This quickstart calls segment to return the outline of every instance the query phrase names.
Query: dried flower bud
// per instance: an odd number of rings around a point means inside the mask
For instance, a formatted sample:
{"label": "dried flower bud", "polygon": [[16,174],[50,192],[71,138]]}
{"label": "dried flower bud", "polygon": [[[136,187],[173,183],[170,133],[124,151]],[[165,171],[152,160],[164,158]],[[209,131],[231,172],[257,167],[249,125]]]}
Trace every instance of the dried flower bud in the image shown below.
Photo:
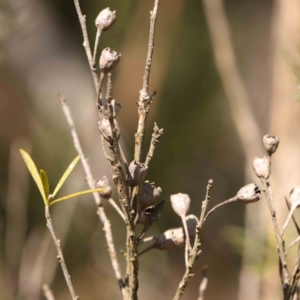
{"label": "dried flower bud", "polygon": [[144,164],[139,162],[133,161],[132,161],[129,166],[129,170],[131,177],[130,183],[132,187],[136,186],[143,182],[146,176],[148,167]]}
{"label": "dried flower bud", "polygon": [[120,103],[118,103],[113,99],[112,101],[111,99],[111,104],[113,108],[113,117],[116,118],[118,114],[122,107]]}
{"label": "dried flower bud", "polygon": [[256,157],[253,161],[253,168],[255,172],[256,176],[260,177],[258,178],[263,178],[268,179],[270,175],[271,171],[271,162],[269,157],[263,156],[265,157],[259,158]]}
{"label": "dried flower bud", "polygon": [[269,155],[270,156],[274,153],[275,153],[278,147],[279,143],[279,138],[277,136],[265,135],[263,138],[263,142],[265,149]]}
{"label": "dried flower bud", "polygon": [[[103,118],[102,120],[98,122],[98,127],[100,132],[103,136],[105,140],[111,143],[113,141],[113,137],[112,130],[110,122],[107,118]],[[120,132],[118,124],[116,120],[114,119],[114,128],[117,138],[118,140],[120,136]]]}
{"label": "dried flower bud", "polygon": [[100,69],[103,73],[107,73],[114,69],[117,64],[119,63],[121,56],[121,54],[111,50],[110,48],[106,48],[102,51],[99,62]]}
{"label": "dried flower bud", "polygon": [[187,225],[188,231],[190,237],[194,237],[196,234],[196,227],[198,223],[198,219],[195,215],[191,214],[192,215],[188,215],[186,218]]}
{"label": "dried flower bud", "polygon": [[257,185],[253,183],[249,184],[248,184],[240,189],[237,194],[236,196],[238,201],[245,203],[250,203],[258,201],[261,197],[261,191]]}
{"label": "dried flower bud", "polygon": [[154,208],[154,206],[152,205],[148,207],[147,207],[144,209],[142,211],[139,216],[138,223],[145,225],[148,221]]}
{"label": "dried flower bud", "polygon": [[185,216],[189,209],[190,203],[190,199],[188,195],[186,194],[179,193],[174,195],[173,196],[172,194],[170,198],[172,207],[175,213],[181,217],[181,216]]}
{"label": "dried flower bud", "polygon": [[107,8],[102,10],[97,17],[95,21],[95,24],[98,29],[103,32],[104,31],[106,31],[115,23],[116,19],[116,11],[111,11],[109,7]]}
{"label": "dried flower bud", "polygon": [[149,183],[149,181],[146,181],[143,185],[141,189],[139,189],[139,202],[142,209],[147,207],[153,204],[154,203],[156,198],[159,197],[162,191],[160,187],[156,187],[155,188],[154,183]]}
{"label": "dried flower bud", "polygon": [[103,176],[102,179],[99,179],[95,181],[95,186],[98,188],[103,188],[104,190],[103,192],[99,192],[100,196],[106,199],[109,199],[111,197],[112,189],[106,176]]}
{"label": "dried flower bud", "polygon": [[291,190],[289,200],[290,205],[296,207],[300,206],[300,186],[297,186],[297,187]]}
{"label": "dried flower bud", "polygon": [[154,248],[161,250],[168,250],[173,248],[176,247],[184,246],[185,242],[185,238],[183,228],[179,227],[181,228],[171,229],[170,229],[159,235],[154,237]]}

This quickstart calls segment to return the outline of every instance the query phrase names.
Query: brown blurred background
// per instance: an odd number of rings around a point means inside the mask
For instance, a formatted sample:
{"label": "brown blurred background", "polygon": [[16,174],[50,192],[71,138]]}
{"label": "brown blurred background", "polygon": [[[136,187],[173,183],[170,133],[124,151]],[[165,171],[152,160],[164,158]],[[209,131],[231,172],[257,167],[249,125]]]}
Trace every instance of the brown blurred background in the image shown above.
{"label": "brown blurred background", "polygon": [[[243,184],[255,179],[249,170],[254,155],[263,156],[259,137],[268,133],[279,135],[281,142],[279,149],[273,159],[273,173],[271,180],[274,189],[279,225],[283,224],[287,211],[283,198],[296,185],[300,184],[300,110],[298,84],[299,69],[300,5],[298,0],[226,0],[222,11],[212,4],[220,4],[220,0],[161,0],[156,30],[154,58],[149,89],[158,91],[148,119],[145,146],[148,150],[154,121],[165,130],[151,163],[147,178],[162,188],[166,205],[162,217],[149,234],[157,234],[169,228],[180,226],[180,219],[172,212],[169,202],[170,194],[181,192],[189,194],[192,200],[190,212],[199,215],[208,178],[215,180],[211,205],[233,196]],[[110,166],[103,156],[97,124],[97,112],[94,105],[95,96],[91,77],[82,43],[82,36],[73,0],[1,0],[0,5],[0,273],[0,299],[43,299],[41,286],[45,283],[50,285],[57,299],[69,299],[68,291],[56,259],[56,252],[45,223],[43,201],[17,150],[23,148],[30,153],[38,167],[47,170],[52,188],[76,154],[66,121],[57,98],[59,92],[67,97],[83,147],[95,177],[110,176]],[[228,205],[217,211],[205,225],[202,238],[203,252],[196,264],[195,272],[182,299],[197,299],[202,264],[209,264],[209,283],[205,299],[241,300],[281,299],[276,251],[265,200],[248,208],[238,204]],[[90,42],[93,46],[96,31],[94,20],[101,9],[108,7],[117,11],[117,23],[100,37],[99,51],[108,46],[122,53],[121,62],[113,75],[115,99],[123,105],[118,119],[121,127],[122,143],[129,161],[133,160],[134,133],[137,126],[137,112],[136,103],[142,84],[149,29],[149,12],[153,6],[153,1],[90,0],[81,2],[82,12],[86,14]],[[120,295],[111,267],[101,226],[97,217],[95,205],[91,196],[84,197],[56,205],[53,209],[53,220],[57,235],[61,239],[66,260],[75,288],[81,299],[117,299]],[[183,248],[167,252],[151,251],[140,258],[140,299],[172,299],[184,270]],[[213,41],[212,26],[208,26],[207,19],[217,26],[224,11],[231,31],[230,45],[233,49],[236,65],[224,64],[228,71],[222,73],[215,56],[218,49],[224,62],[230,62],[230,55]],[[110,206],[103,203],[112,223],[112,230],[118,251],[125,248],[124,228],[119,217]],[[86,188],[83,169],[79,165],[66,183],[59,195],[65,195]],[[254,117],[255,126],[247,122],[242,135],[238,118],[245,121],[244,114]],[[232,100],[247,101],[249,108],[244,106],[241,113],[238,109],[242,102]],[[291,225],[288,241],[296,237]],[[246,146],[243,135],[253,137]],[[125,262],[120,253],[119,260],[124,271]],[[239,94],[241,83],[245,92]],[[290,254],[293,265],[295,252]]]}

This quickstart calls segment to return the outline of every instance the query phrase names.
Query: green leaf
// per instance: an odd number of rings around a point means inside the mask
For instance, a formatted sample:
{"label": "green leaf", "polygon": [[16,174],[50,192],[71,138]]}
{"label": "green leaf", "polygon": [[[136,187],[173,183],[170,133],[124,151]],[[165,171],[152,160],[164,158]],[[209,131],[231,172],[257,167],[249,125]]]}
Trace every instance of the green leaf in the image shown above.
{"label": "green leaf", "polygon": [[45,195],[48,201],[49,191],[49,183],[47,175],[45,171],[44,170],[40,170],[40,177],[42,182],[43,188],[45,192]]}
{"label": "green leaf", "polygon": [[96,188],[98,189],[87,190],[80,192],[72,194],[69,195],[55,200],[50,203],[50,207],[53,204],[63,201],[79,196],[91,193],[98,192],[102,192],[104,191],[103,188]]}
{"label": "green leaf", "polygon": [[52,195],[54,199],[55,196],[58,192],[67,178],[70,174],[78,162],[80,158],[80,155],[78,155],[71,163],[61,178],[56,187]]}
{"label": "green leaf", "polygon": [[38,172],[35,164],[31,158],[29,154],[22,149],[20,149],[20,152],[24,160],[27,167],[33,178],[43,198],[45,205],[48,205],[48,200],[46,197],[42,182],[42,181]]}

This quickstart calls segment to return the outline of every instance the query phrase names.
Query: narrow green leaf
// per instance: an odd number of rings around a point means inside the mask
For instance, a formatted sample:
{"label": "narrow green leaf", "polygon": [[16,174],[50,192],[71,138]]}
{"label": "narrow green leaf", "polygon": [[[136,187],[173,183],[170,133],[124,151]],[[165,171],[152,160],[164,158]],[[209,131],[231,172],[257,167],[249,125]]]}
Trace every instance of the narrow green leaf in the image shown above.
{"label": "narrow green leaf", "polygon": [[43,186],[42,181],[39,174],[35,164],[31,158],[29,154],[22,149],[20,149],[20,152],[24,160],[26,165],[34,180],[43,198],[45,204],[47,205],[48,203]]}
{"label": "narrow green leaf", "polygon": [[45,195],[48,201],[49,191],[49,184],[48,177],[45,171],[44,170],[40,170],[40,176],[42,183],[45,193]]}
{"label": "narrow green leaf", "polygon": [[91,193],[98,192],[102,192],[104,191],[103,188],[96,188],[98,189],[87,190],[72,194],[69,195],[55,200],[50,203],[50,206],[56,203],[63,201],[79,196]]}
{"label": "narrow green leaf", "polygon": [[53,195],[54,198],[55,196],[58,192],[67,178],[70,174],[78,162],[80,158],[80,155],[78,155],[71,163],[61,178],[56,187],[52,195]]}

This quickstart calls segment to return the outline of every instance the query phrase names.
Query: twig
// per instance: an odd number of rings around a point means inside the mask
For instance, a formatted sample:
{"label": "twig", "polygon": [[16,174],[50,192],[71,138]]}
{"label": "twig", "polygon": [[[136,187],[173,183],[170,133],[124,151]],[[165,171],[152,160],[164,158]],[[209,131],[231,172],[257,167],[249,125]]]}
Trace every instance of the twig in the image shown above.
{"label": "twig", "polygon": [[203,222],[204,223],[209,216],[210,215],[215,211],[222,206],[227,204],[233,202],[237,201],[237,197],[232,197],[234,198],[231,198],[220,203],[212,208],[205,216]]}
{"label": "twig", "polygon": [[186,218],[184,214],[182,217],[181,217],[185,234],[186,239],[185,240],[185,266],[188,267],[189,254],[191,249],[190,238],[189,239],[189,234],[187,226]]}
{"label": "twig", "polygon": [[203,224],[205,220],[205,216],[207,208],[210,198],[212,190],[213,185],[213,181],[210,179],[208,182],[205,200],[202,203],[202,207],[199,221],[196,228],[196,235],[193,247],[190,256],[188,265],[176,292],[175,296],[173,300],[177,300],[181,297],[184,292],[189,280],[189,279],[192,275],[192,268],[201,251],[200,252],[201,242],[200,244],[201,235]]}
{"label": "twig", "polygon": [[47,284],[44,284],[43,286],[43,290],[45,298],[48,300],[55,300],[54,296],[52,291]]}
{"label": "twig", "polygon": [[112,93],[112,74],[110,73],[108,73],[107,76],[106,94],[106,101],[110,102],[113,98]]}
{"label": "twig", "polygon": [[207,266],[205,266],[207,265],[203,266],[202,273],[202,278],[199,288],[199,293],[198,300],[204,300],[204,294],[207,287],[208,282],[207,273]]}
{"label": "twig", "polygon": [[[94,199],[96,204],[98,208],[97,213],[100,219],[104,226],[104,230],[109,254],[114,272],[116,277],[124,299],[126,293],[121,275],[120,269],[114,244],[111,230],[111,226],[109,221],[102,206],[101,199],[99,193],[93,193]],[[88,186],[92,189],[95,189],[94,181],[89,164],[88,164],[83,152],[77,133],[75,127],[73,119],[69,108],[66,102],[66,98],[62,95],[58,95],[58,97],[62,106],[63,111],[71,131],[71,133],[73,140],[74,146],[80,157],[87,179]]]}
{"label": "twig", "polygon": [[[297,231],[298,235],[300,235],[300,229],[298,224],[294,216],[292,216],[293,222]],[[291,208],[286,197],[284,197],[285,199],[285,201],[289,211],[291,210]]]}
{"label": "twig", "polygon": [[143,84],[142,88],[140,92],[139,101],[137,102],[139,119],[138,123],[138,127],[137,131],[135,135],[135,149],[134,158],[138,163],[141,160],[142,148],[145,130],[145,124],[146,120],[149,110],[149,103],[147,103],[149,99],[149,83],[150,75],[152,60],[154,49],[154,38],[156,19],[160,0],[155,0],[154,7],[150,14],[150,29],[148,47],[147,57],[146,61],[145,72],[143,78]]}
{"label": "twig", "polygon": [[108,201],[111,205],[117,212],[121,217],[125,222],[125,218],[123,213],[119,207],[116,203],[112,198],[109,198]]}
{"label": "twig", "polygon": [[288,251],[290,247],[291,247],[296,244],[296,243],[300,241],[300,236],[297,237],[297,238],[286,247],[286,255]]}
{"label": "twig", "polygon": [[97,51],[99,41],[101,34],[101,29],[100,31],[98,27],[97,30],[95,41],[93,56],[93,62],[95,63]]}
{"label": "twig", "polygon": [[145,165],[149,166],[150,161],[152,158],[153,157],[156,146],[158,143],[163,133],[163,129],[159,129],[159,128],[156,123],[154,123],[154,127],[152,136],[150,148],[146,158]]}
{"label": "twig", "polygon": [[83,45],[84,46],[87,57],[92,75],[96,91],[98,90],[98,79],[97,72],[94,59],[93,58],[90,46],[87,30],[86,25],[86,16],[85,16],[82,14],[79,2],[79,0],[74,0],[74,2],[78,16],[82,31],[84,40]]}
{"label": "twig", "polygon": [[61,248],[60,241],[56,236],[52,223],[49,206],[45,204],[45,215],[47,223],[46,222],[47,226],[48,227],[57,250],[58,255],[57,257],[62,269],[65,279],[71,295],[72,299],[75,300],[79,299],[75,292],[71,281],[71,277],[68,272],[64,259],[63,254]]}
{"label": "twig", "polygon": [[284,224],[281,231],[281,235],[282,237],[284,233],[286,228],[287,228],[288,225],[292,218],[293,219],[294,219],[293,216],[294,213],[297,208],[297,206],[294,206],[292,205],[288,215]]}
{"label": "twig", "polygon": [[284,243],[280,234],[280,233],[277,222],[275,209],[274,206],[274,202],[271,187],[269,181],[265,179],[261,178],[262,185],[270,212],[272,219],[273,227],[275,235],[277,242],[280,260],[281,264],[283,280],[282,281],[284,294],[285,296],[288,290],[289,290],[290,284],[290,280],[287,268],[287,265],[285,256]]}

